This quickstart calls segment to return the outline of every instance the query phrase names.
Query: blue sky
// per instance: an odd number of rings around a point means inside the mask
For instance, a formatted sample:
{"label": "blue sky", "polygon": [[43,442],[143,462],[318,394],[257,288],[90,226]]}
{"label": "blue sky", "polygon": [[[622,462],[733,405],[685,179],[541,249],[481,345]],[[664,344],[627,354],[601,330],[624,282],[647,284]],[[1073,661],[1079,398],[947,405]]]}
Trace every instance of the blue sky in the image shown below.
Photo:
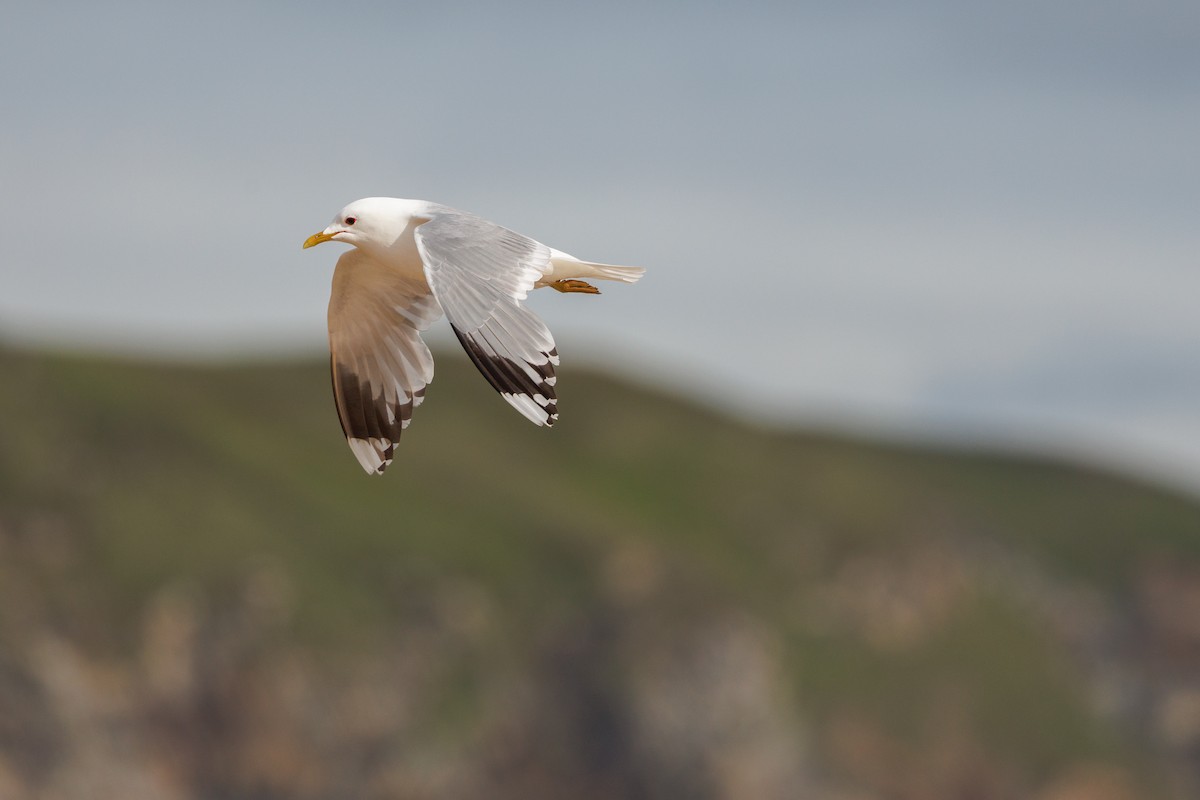
{"label": "blue sky", "polygon": [[470,210],[585,258],[649,267],[647,279],[596,298],[537,295],[530,302],[555,331],[566,361],[606,364],[749,416],[971,438],[1105,459],[1200,490],[1200,7],[1196,3],[1026,2],[968,4],[930,1],[905,4],[538,3],[36,4],[6,8],[0,50],[5,125],[0,126],[0,210],[9,227],[0,259],[0,335],[83,346],[207,354],[320,350],[333,250],[299,250],[350,199],[381,194],[434,200]]}

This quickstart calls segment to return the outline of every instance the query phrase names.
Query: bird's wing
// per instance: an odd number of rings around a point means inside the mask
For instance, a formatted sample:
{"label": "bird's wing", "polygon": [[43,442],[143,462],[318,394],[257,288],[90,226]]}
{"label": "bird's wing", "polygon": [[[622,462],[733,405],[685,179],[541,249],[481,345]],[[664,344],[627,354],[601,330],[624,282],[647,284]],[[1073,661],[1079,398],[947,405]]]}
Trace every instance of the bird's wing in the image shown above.
{"label": "bird's wing", "polygon": [[392,459],[394,448],[404,428],[408,427],[413,409],[422,402],[426,385],[432,380],[434,369],[431,353],[418,334],[442,314],[436,300],[422,281],[403,278],[355,248],[341,255],[334,272],[328,315],[333,391],[342,428],[351,448],[367,473],[382,473]]}
{"label": "bird's wing", "polygon": [[559,361],[554,341],[544,322],[520,304],[539,279],[550,270],[550,249],[538,242],[470,214],[446,209],[430,214],[430,220],[416,227],[415,236],[428,282],[469,357],[497,391],[521,413],[536,424],[550,426],[556,421],[555,368]]}

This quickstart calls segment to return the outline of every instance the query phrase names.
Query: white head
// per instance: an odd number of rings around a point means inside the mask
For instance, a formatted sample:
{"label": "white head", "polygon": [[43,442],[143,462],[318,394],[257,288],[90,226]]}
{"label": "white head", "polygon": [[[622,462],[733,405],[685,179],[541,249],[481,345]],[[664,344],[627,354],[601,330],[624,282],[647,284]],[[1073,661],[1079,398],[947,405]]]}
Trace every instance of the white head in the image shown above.
{"label": "white head", "polygon": [[355,201],[343,208],[324,230],[309,237],[302,245],[305,249],[327,241],[343,242],[366,249],[391,247],[401,236],[411,220],[410,206],[409,202],[392,198],[372,197]]}

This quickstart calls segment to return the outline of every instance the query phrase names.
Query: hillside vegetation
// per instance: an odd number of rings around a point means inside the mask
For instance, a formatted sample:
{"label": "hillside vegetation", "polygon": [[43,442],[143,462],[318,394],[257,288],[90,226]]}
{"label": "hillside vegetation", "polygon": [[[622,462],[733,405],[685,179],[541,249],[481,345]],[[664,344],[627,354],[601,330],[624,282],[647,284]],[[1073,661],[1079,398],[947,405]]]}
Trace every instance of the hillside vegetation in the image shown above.
{"label": "hillside vegetation", "polygon": [[759,428],[567,364],[559,376],[561,423],[537,430],[501,401],[464,360],[446,356],[386,475],[365,476],[341,438],[323,361],[190,366],[0,350],[0,797],[7,798],[562,798],[1178,798],[1195,796],[1200,740],[1200,505],[1182,496],[1078,466]]}

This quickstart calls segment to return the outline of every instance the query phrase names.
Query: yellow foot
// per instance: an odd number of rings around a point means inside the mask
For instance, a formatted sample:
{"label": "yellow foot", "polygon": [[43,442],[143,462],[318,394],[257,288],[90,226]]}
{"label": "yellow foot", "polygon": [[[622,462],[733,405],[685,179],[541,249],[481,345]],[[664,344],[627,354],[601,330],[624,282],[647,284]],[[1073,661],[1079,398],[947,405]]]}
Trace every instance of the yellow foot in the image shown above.
{"label": "yellow foot", "polygon": [[581,280],[569,279],[565,279],[549,283],[549,286],[560,292],[567,293],[573,292],[593,294],[600,294],[599,290],[590,284]]}

